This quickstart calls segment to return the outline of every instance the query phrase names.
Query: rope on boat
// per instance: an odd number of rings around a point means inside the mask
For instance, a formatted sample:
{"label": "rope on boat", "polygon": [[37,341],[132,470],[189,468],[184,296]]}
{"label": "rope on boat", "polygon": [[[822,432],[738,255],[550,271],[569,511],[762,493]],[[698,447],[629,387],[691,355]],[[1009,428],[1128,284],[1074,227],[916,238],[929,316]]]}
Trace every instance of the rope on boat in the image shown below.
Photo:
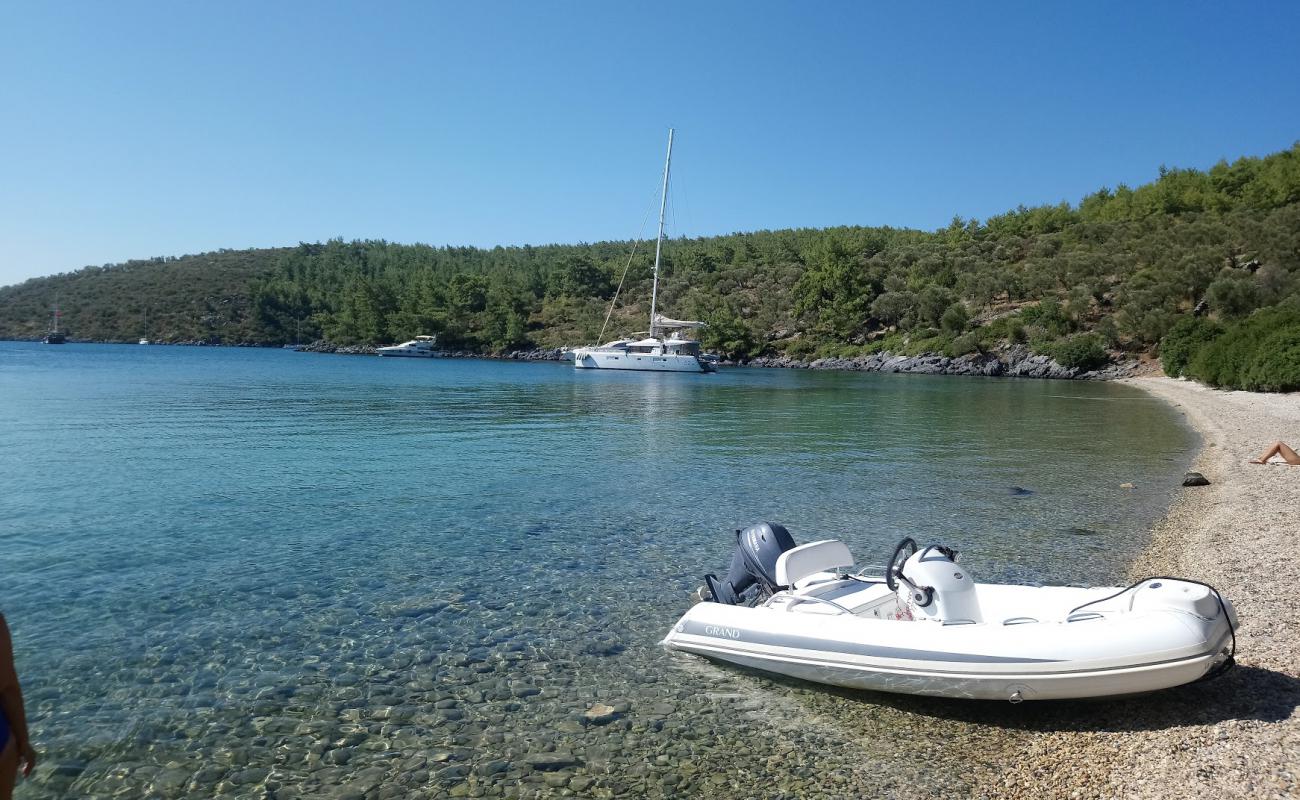
{"label": "rope on boat", "polygon": [[1192,683],[1196,683],[1214,679],[1229,671],[1235,664],[1236,639],[1235,634],[1235,627],[1220,593],[1213,585],[1204,582],[1186,578],[1167,576],[1152,576],[1143,579],[1114,594],[1084,603],[1070,610],[1066,615],[1067,619],[1081,609],[1116,598],[1152,581],[1177,581],[1199,585],[1210,590],[1218,603],[1220,612],[1228,623],[1231,639],[1231,644],[1228,657],[1214,668]]}

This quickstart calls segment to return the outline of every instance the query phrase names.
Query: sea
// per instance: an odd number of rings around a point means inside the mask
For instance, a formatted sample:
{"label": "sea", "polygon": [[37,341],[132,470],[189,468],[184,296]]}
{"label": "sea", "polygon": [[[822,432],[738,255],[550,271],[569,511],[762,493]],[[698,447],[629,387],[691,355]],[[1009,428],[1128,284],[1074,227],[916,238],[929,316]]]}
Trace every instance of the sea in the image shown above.
{"label": "sea", "polygon": [[8,620],[40,764],[17,798],[400,797],[842,797],[964,792],[968,776],[949,756],[980,736],[963,701],[923,700],[824,688],[709,663],[659,645],[705,573],[725,571],[738,528],[765,520],[786,525],[798,542],[841,538],[862,564],[882,564],[902,537],[953,545],[978,581],[1103,585],[1118,584],[1170,501],[1199,442],[1176,411],[1130,386],[1108,383],[732,368],[699,375],[574,370],[568,364],[462,359],[394,359],[302,353],[278,349],[0,342],[0,609]]}

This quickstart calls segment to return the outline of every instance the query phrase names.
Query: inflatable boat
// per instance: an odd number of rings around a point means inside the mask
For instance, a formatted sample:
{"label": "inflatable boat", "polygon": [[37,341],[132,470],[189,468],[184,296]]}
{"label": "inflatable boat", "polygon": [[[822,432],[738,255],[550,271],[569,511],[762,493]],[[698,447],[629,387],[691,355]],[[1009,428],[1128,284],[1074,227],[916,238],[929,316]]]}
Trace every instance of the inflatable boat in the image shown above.
{"label": "inflatable boat", "polygon": [[937,544],[921,548],[910,538],[899,543],[881,575],[853,570],[854,558],[842,541],[826,540],[797,546],[784,526],[764,523],[738,531],[736,548],[725,580],[709,574],[691,606],[662,641],[668,648],[790,677],[844,687],[946,697],[1013,701],[1105,697],[1149,692],[1216,677],[1234,665],[1236,617],[1233,606],[1210,585],[1191,580],[1154,576],[1128,587],[1090,588],[981,584],[959,563],[957,551]]}

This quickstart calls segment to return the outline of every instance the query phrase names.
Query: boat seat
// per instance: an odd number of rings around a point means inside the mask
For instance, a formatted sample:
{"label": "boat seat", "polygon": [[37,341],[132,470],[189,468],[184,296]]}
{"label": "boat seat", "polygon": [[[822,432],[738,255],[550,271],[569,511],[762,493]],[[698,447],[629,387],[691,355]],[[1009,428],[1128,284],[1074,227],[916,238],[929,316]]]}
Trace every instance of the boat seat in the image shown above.
{"label": "boat seat", "polygon": [[800,582],[813,576],[841,567],[853,566],[854,561],[848,547],[838,540],[822,540],[798,546],[781,554],[776,562],[775,577],[777,584],[794,588],[798,588]]}

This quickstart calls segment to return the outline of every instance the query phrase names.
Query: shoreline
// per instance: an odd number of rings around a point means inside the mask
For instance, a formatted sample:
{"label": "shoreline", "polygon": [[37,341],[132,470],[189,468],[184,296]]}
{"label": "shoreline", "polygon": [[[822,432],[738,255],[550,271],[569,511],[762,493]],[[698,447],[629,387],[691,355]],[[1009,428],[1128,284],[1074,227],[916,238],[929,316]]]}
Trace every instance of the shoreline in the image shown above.
{"label": "shoreline", "polygon": [[[1006,345],[987,352],[953,357],[934,352],[906,355],[885,351],[854,357],[828,357],[806,360],[782,356],[759,356],[743,361],[720,360],[718,366],[747,368],[965,376],[972,377],[1014,377],[1039,379],[1110,381],[1142,376],[1151,364],[1134,358],[1111,362],[1092,370],[1065,367],[1048,356],[1034,353],[1022,345]],[[321,340],[307,344],[283,345],[243,342],[225,343],[201,341],[150,342],[148,346],[206,347],[284,349],[313,354],[356,356],[378,356],[375,345],[337,345]],[[441,351],[437,358],[535,362],[561,362],[569,360],[568,348],[536,348],[488,353],[463,350]],[[74,344],[137,345],[133,342],[89,340],[84,341],[68,340]]]}
{"label": "shoreline", "polygon": [[1089,708],[1074,706],[1052,710],[1031,729],[1013,733],[1000,764],[985,764],[982,795],[1001,797],[1285,797],[1300,794],[1300,599],[1293,590],[1300,582],[1300,558],[1295,553],[1296,511],[1300,498],[1300,467],[1247,463],[1275,440],[1300,437],[1300,393],[1275,395],[1211,389],[1189,381],[1146,376],[1123,381],[1173,406],[1203,440],[1192,467],[1210,479],[1210,486],[1181,488],[1151,534],[1151,540],[1128,572],[1133,581],[1149,575],[1179,575],[1211,583],[1236,605],[1240,623],[1237,633],[1237,667],[1215,681]]}

